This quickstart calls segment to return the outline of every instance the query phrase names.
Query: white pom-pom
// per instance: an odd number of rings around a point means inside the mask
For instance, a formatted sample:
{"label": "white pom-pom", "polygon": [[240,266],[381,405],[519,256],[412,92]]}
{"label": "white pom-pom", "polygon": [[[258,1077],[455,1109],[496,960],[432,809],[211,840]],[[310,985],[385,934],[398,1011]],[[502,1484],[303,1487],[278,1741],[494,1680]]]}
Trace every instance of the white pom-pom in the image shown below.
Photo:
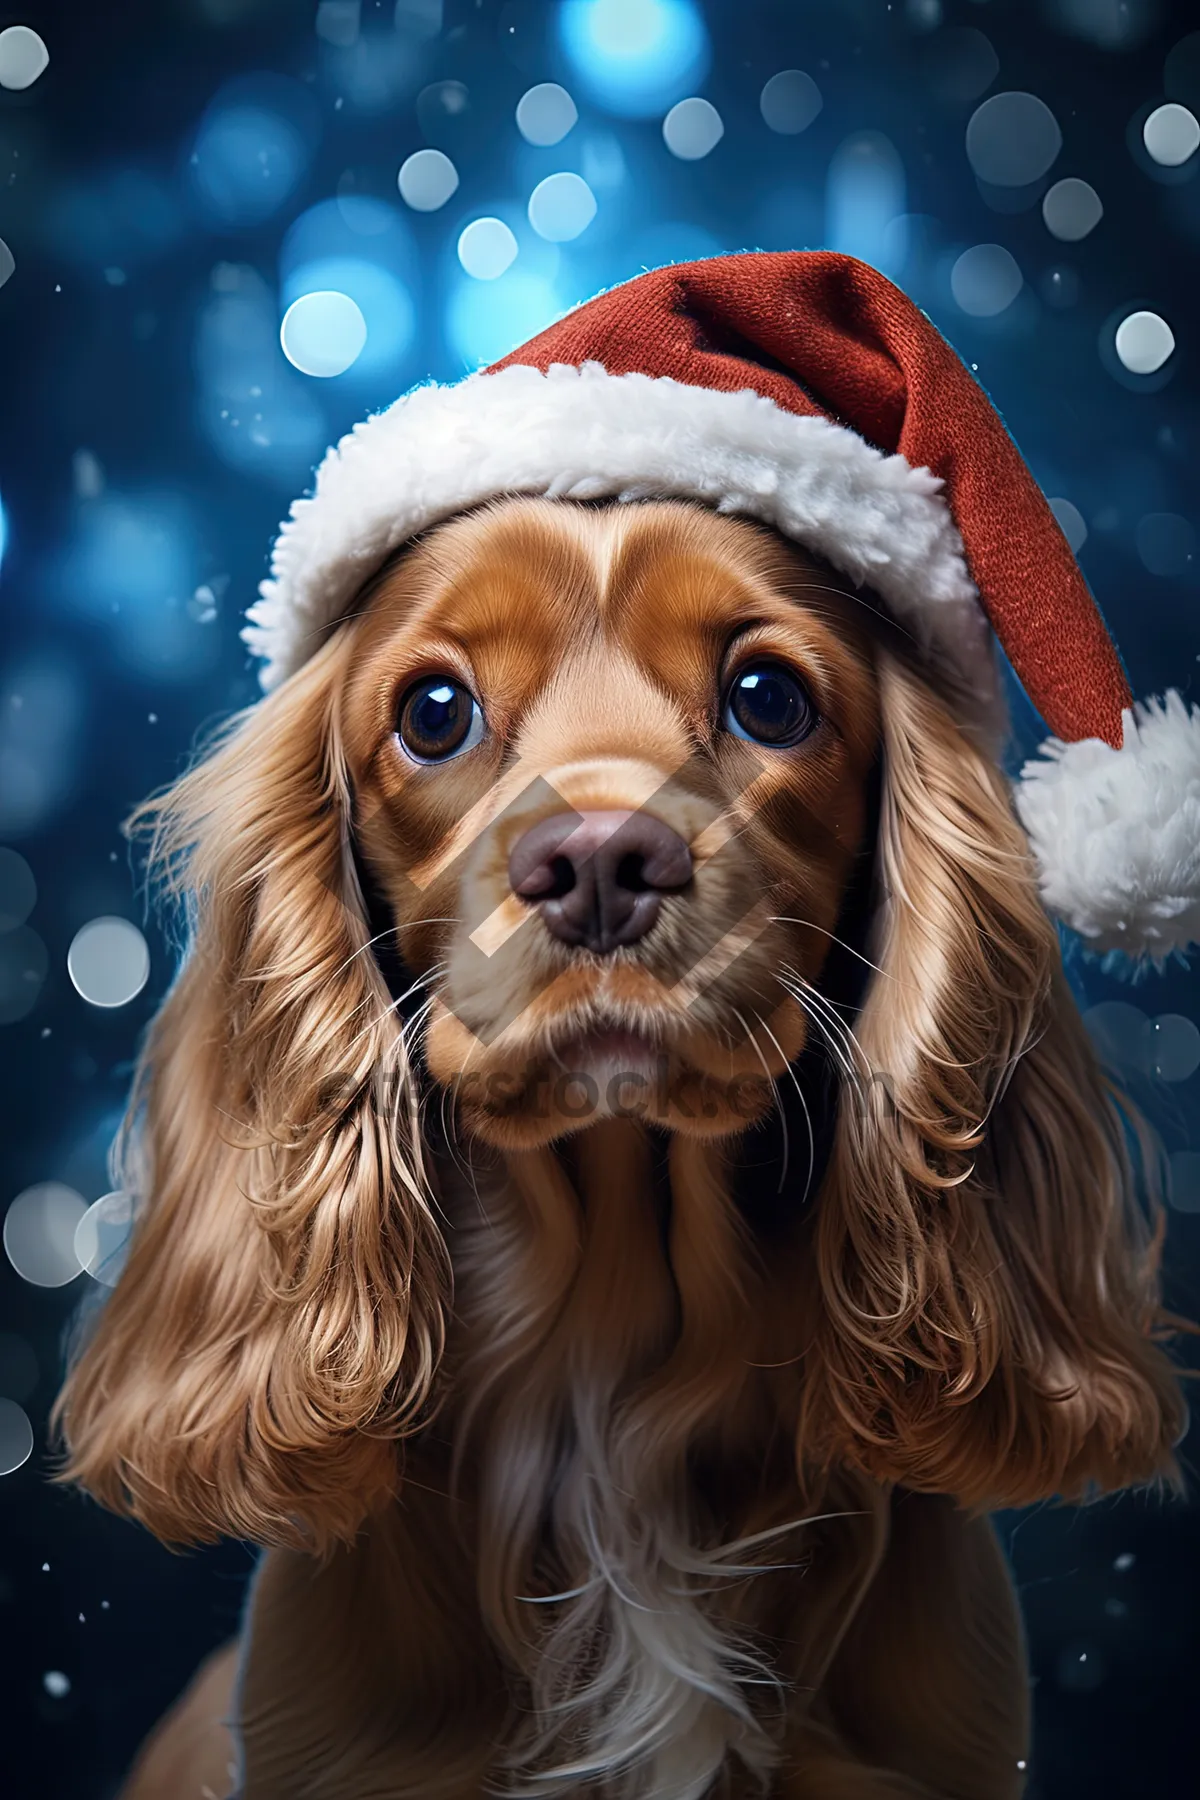
{"label": "white pom-pom", "polygon": [[1023,768],[1016,795],[1017,808],[1039,867],[1041,892],[1047,909],[1079,933],[1092,951],[1118,951],[1135,960],[1161,961],[1200,942],[1200,707],[1189,707],[1174,689],[1161,699],[1144,702],[1124,713],[1124,742],[1120,751],[1095,738],[1071,744],[1051,738]]}

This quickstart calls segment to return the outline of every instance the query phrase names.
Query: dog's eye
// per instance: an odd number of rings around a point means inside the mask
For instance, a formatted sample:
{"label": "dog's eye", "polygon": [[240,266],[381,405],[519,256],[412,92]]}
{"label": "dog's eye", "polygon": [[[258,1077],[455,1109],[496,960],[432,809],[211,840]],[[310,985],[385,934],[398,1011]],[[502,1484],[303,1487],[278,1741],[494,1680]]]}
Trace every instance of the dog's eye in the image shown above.
{"label": "dog's eye", "polygon": [[781,662],[762,660],[748,664],[734,678],[726,694],[723,723],[730,732],[746,740],[775,747],[791,747],[809,736],[818,722],[817,711],[804,685],[796,674]]}
{"label": "dog's eye", "polygon": [[484,721],[478,702],[464,685],[452,677],[442,675],[426,679],[409,689],[401,703],[397,730],[403,749],[415,762],[428,763],[446,760],[473,747],[483,735]]}

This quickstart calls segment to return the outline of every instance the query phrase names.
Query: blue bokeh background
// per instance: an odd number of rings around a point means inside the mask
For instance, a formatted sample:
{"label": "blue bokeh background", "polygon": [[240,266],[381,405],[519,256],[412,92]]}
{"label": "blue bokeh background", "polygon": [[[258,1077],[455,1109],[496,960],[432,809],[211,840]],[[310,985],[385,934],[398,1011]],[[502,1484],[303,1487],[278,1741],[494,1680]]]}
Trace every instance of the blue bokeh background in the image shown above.
{"label": "blue bokeh background", "polygon": [[[119,826],[133,802],[180,771],[199,732],[257,694],[238,633],[278,521],[331,440],[419,379],[451,379],[502,353],[580,300],[647,267],[731,249],[837,247],[876,261],[925,308],[985,384],[1060,514],[1142,694],[1172,686],[1200,699],[1199,152],[1170,167],[1146,149],[1145,121],[1166,103],[1200,116],[1200,31],[1170,0],[416,0],[129,0],[118,7],[4,2],[0,24],[33,27],[50,63],[28,88],[0,88],[0,297],[0,841],[34,877],[37,904],[0,939],[0,1212],[31,1185],[54,1180],[95,1201],[137,1041],[172,972],[166,942],[144,910]],[[61,1374],[63,1336],[88,1274],[54,1290],[32,1285],[0,1258],[0,1401],[22,1406],[36,1437],[31,1459],[0,1481],[0,1764],[9,1800],[107,1800],[136,1744],[204,1652],[234,1631],[250,1554],[237,1545],[179,1559],[78,1498],[49,1488],[46,1415]],[[1030,1631],[1038,1724],[1031,1791],[1042,1800],[1185,1792],[1195,1783],[1200,1555],[1195,1507],[1144,1496],[1002,1520]],[[1131,987],[1066,945],[1070,975],[1097,1039],[1157,1126],[1176,1173],[1165,1256],[1171,1301],[1200,1313],[1200,1073],[1188,1067],[1200,977],[1180,965]],[[109,914],[138,922],[151,945],[150,983],[122,1007],[91,1006],[69,977],[66,952],[84,923]],[[1176,348],[1153,374],[1131,373],[1114,348],[1120,321],[1143,309],[1168,323]],[[521,96],[546,81],[568,90],[577,120],[556,144],[529,143],[515,122]],[[431,147],[451,159],[459,185],[430,212],[406,204],[396,180],[406,158]],[[495,280],[467,274],[458,241],[480,219],[507,226],[517,254]],[[1078,242],[1051,233],[1049,191],[1067,178],[1088,183],[1104,214]],[[532,229],[529,196],[556,173],[586,182],[595,216],[571,237],[578,185],[561,186],[554,238]],[[292,303],[332,290],[355,304],[314,313],[284,354],[279,326]],[[1061,141],[1043,168],[1020,94],[1048,107]],[[705,155],[689,157],[697,115],[669,110],[701,96],[723,129]],[[1014,764],[1039,741],[1040,724],[1014,689]],[[355,343],[354,307],[366,340],[342,374],[307,374],[305,343],[338,367]],[[22,870],[0,854],[0,925]],[[512,253],[494,224],[475,243]]]}

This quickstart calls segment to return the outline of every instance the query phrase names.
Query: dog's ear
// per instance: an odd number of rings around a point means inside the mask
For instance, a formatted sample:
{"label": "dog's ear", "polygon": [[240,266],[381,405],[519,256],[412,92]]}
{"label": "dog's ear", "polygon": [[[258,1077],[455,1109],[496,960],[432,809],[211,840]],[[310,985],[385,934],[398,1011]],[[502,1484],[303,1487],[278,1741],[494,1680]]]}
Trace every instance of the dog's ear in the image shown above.
{"label": "dog's ear", "polygon": [[868,1068],[859,1090],[843,1090],[834,1152],[815,1227],[815,1319],[803,1441],[884,1478],[954,1495],[967,1505],[1013,1505],[1168,1476],[1185,1412],[1171,1367],[1152,1337],[1158,1320],[1155,1248],[1130,1163],[1128,1119],[1097,1065],[1062,972],[1057,935],[1038,900],[1034,871],[1000,771],[922,678],[887,651],[881,657],[884,757],[877,867],[883,897],[878,962],[856,1030]]}
{"label": "dog's ear", "polygon": [[320,1550],[348,1538],[397,1481],[397,1440],[423,1412],[440,1355],[446,1261],[422,1171],[416,1096],[397,1013],[373,957],[350,844],[348,782],[339,747],[337,699],[344,647],[335,639],[280,691],[247,714],[219,748],[146,812],[155,862],[187,909],[191,936],[181,971],[148,1035],[127,1126],[126,1178],[139,1207],[128,1264],[72,1368],[57,1411],[70,1456],[64,1473],[109,1506],[139,1519],[166,1541],[204,1541],[223,1534]]}

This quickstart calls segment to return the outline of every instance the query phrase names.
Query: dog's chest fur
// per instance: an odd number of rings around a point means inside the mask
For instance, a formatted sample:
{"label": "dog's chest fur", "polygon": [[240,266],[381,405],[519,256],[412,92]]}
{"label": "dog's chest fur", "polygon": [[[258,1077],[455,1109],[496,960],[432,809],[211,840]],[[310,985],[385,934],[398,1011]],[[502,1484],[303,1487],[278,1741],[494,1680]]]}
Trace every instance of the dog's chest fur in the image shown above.
{"label": "dog's chest fur", "polygon": [[502,1754],[503,1779],[517,1792],[564,1793],[591,1778],[613,1794],[698,1798],[731,1764],[766,1777],[778,1754],[769,1721],[780,1712],[779,1672],[766,1646],[779,1576],[747,1574],[754,1567],[797,1564],[798,1539],[778,1530],[801,1511],[773,1398],[756,1371],[748,1288],[754,1282],[742,1232],[710,1156],[682,1156],[672,1171],[668,1217],[645,1143],[633,1127],[598,1127],[578,1141],[568,1167],[548,1151],[519,1159],[474,1188],[460,1179],[447,1199],[456,1272],[454,1430],[460,1480],[474,1491],[479,1522],[476,1555],[481,1611],[519,1687],[518,1726]]}

